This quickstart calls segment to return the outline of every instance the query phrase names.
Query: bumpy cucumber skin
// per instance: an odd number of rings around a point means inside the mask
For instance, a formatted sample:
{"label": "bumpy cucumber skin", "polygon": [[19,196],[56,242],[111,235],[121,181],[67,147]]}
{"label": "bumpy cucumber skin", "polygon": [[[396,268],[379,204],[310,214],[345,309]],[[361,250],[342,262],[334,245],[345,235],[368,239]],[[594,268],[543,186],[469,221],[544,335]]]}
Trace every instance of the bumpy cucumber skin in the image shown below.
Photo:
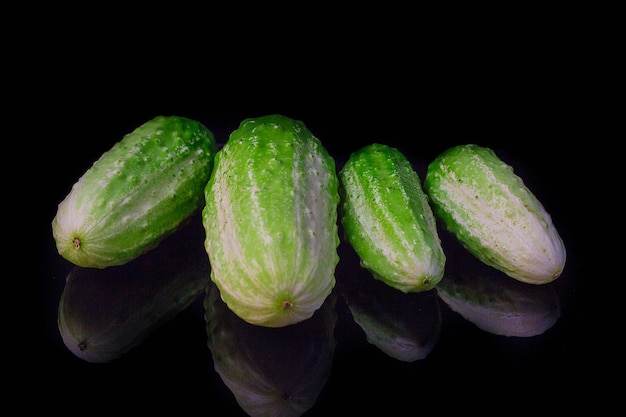
{"label": "bumpy cucumber skin", "polygon": [[467,250],[483,262],[522,282],[533,284],[545,284],[558,278],[564,269],[566,258],[565,246],[547,211],[514,171],[512,167],[501,160],[491,149],[474,144],[456,145],[444,151],[429,164],[423,186],[430,199],[433,210],[448,231],[453,233]]}
{"label": "bumpy cucumber skin", "polygon": [[126,135],[91,166],[72,187],[71,191],[59,205],[52,223],[52,231],[59,254],[77,266],[99,268],[124,264],[157,246],[162,239],[173,232],[193,213],[201,208],[203,203],[203,190],[210,175],[217,146],[213,133],[202,124],[194,120],[177,116],[156,116]]}
{"label": "bumpy cucumber skin", "polygon": [[337,216],[339,199],[337,174],[334,160],[320,142],[302,122],[282,115],[272,114],[243,120],[216,155],[213,172],[205,190],[205,207],[202,214],[206,235],[205,246],[212,268],[211,278],[220,290],[221,297],[233,312],[249,323],[270,327],[280,327],[306,320],[320,307],[335,285],[335,269],[339,259],[337,250],[339,242]]}
{"label": "bumpy cucumber skin", "polygon": [[362,266],[370,271],[374,277],[403,292],[418,292],[432,289],[443,277],[446,259],[438,234],[436,221],[418,175],[407,158],[398,149],[383,144],[373,143],[352,153],[339,173],[341,188],[341,220],[346,238],[359,256]]}

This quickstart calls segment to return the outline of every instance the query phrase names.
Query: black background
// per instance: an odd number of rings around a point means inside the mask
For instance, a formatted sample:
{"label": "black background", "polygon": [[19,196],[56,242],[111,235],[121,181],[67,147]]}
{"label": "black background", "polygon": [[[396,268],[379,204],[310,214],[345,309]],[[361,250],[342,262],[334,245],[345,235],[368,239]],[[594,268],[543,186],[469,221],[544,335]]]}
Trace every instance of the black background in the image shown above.
{"label": "black background", "polygon": [[[422,179],[428,162],[448,147],[463,143],[474,143],[493,148],[502,159],[510,163],[551,214],[568,250],[566,270],[556,283],[561,302],[561,319],[544,334],[530,338],[512,338],[484,333],[442,305],[443,326],[440,340],[426,359],[407,364],[389,357],[366,341],[363,333],[352,319],[341,296],[337,302],[336,347],[330,376],[316,403],[305,416],[359,414],[377,408],[396,415],[414,414],[433,404],[442,411],[462,404],[463,410],[479,412],[493,410],[495,399],[516,410],[562,410],[585,400],[586,384],[581,375],[595,368],[589,357],[591,297],[586,291],[582,243],[583,228],[579,214],[581,162],[588,148],[601,145],[586,137],[589,128],[585,113],[584,86],[573,87],[581,75],[573,64],[579,61],[573,45],[555,36],[541,42],[514,35],[499,41],[480,36],[471,41],[459,36],[438,49],[424,41],[397,48],[384,41],[353,43],[346,37],[341,43],[319,44],[312,39],[303,47],[286,46],[283,37],[260,41],[250,40],[228,48],[213,37],[200,47],[184,48],[154,36],[125,47],[123,55],[103,41],[92,48],[75,47],[76,36],[43,41],[50,60],[40,58],[47,68],[32,79],[31,87],[16,106],[24,106],[37,120],[23,128],[36,138],[41,176],[34,184],[40,260],[34,293],[35,321],[26,333],[36,338],[17,350],[31,352],[20,386],[48,394],[57,404],[72,409],[78,402],[92,409],[152,411],[170,408],[180,413],[190,411],[227,416],[245,415],[214,370],[207,340],[201,299],[149,337],[143,344],[109,364],[89,364],[74,356],[63,344],[56,325],[58,300],[71,265],[56,254],[50,226],[58,204],[85,170],[126,133],[158,114],[187,116],[205,124],[222,144],[243,119],[277,112],[304,122],[336,159],[338,168],[355,149],[376,141],[400,148],[411,160]],[[347,255],[339,271],[344,271],[355,262]]]}

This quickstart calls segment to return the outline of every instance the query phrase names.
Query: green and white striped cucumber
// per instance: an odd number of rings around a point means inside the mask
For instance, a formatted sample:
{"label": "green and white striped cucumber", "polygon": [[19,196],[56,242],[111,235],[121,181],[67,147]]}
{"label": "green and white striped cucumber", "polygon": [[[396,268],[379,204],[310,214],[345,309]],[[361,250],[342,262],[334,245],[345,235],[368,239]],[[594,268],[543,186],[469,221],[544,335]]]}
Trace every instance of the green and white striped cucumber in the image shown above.
{"label": "green and white striped cucumber", "polygon": [[70,192],[60,204],[52,223],[52,231],[59,254],[76,265],[83,267],[104,268],[125,263],[156,247],[161,240],[175,230],[193,213],[200,210],[204,201],[203,191],[210,175],[217,146],[212,132],[199,122],[179,116],[157,116],[138,127],[132,132],[126,135],[109,150],[102,154],[72,187]]}
{"label": "green and white striped cucumber", "polygon": [[280,327],[306,320],[320,307],[335,285],[335,269],[339,259],[337,250],[339,242],[337,216],[339,199],[337,174],[334,161],[322,144],[302,122],[279,114],[244,119],[216,155],[212,175],[205,189],[205,207],[203,211],[203,222],[206,232],[205,246],[212,268],[211,277],[219,289],[222,298],[233,312],[249,323],[270,327]]}
{"label": "green and white striped cucumber", "polygon": [[443,277],[446,259],[438,234],[436,221],[417,173],[410,162],[400,150],[383,144],[373,143],[352,153],[339,173],[342,200],[340,208],[344,235],[359,257],[362,266],[370,271],[374,277],[403,292],[418,292],[432,289]]}
{"label": "green and white striped cucumber", "polygon": [[561,275],[566,261],[566,252],[564,244],[547,211],[512,168],[498,157],[492,149],[474,144],[465,144],[451,147],[440,154],[429,164],[424,184],[424,188],[430,199],[434,212],[444,225],[460,242],[467,250],[483,262],[522,282],[533,284],[542,284],[553,281]]}

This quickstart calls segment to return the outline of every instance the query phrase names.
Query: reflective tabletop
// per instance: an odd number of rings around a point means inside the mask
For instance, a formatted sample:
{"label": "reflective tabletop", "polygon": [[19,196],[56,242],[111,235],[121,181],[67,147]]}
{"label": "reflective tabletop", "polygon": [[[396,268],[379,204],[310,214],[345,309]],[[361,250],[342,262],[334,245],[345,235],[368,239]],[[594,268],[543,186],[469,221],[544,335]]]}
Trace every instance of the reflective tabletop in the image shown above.
{"label": "reflective tabletop", "polygon": [[[138,115],[98,134],[101,141],[81,149],[77,137],[65,145],[58,179],[53,182],[42,218],[42,258],[37,296],[42,350],[37,358],[46,370],[31,383],[50,394],[64,407],[72,408],[77,398],[90,407],[85,412],[135,409],[141,413],[167,409],[221,416],[314,416],[359,415],[382,409],[389,415],[416,415],[427,405],[436,404],[441,412],[462,402],[465,410],[478,412],[493,407],[494,398],[509,405],[510,410],[535,410],[547,401],[555,407],[581,391],[580,372],[588,340],[581,326],[586,301],[581,293],[582,267],[574,231],[574,222],[568,211],[569,186],[564,183],[570,165],[551,165],[551,156],[527,151],[523,144],[484,140],[518,172],[550,212],[569,252],[563,275],[547,285],[523,284],[484,264],[468,253],[448,231],[439,230],[447,260],[443,279],[433,290],[405,294],[382,283],[361,266],[357,255],[341,234],[335,289],[310,319],[284,328],[267,328],[246,323],[227,308],[210,276],[210,265],[203,245],[204,233],[199,213],[156,248],[126,264],[101,270],[76,267],[58,255],[49,225],[58,204],[74,182],[93,161],[142,118]],[[333,137],[332,129],[313,117],[308,127],[326,143],[339,168],[352,150],[372,141],[385,141],[380,129],[353,142],[346,141],[347,129]],[[429,159],[459,139],[449,138],[435,145],[423,146],[417,140],[399,141],[399,128],[391,133],[389,143],[407,153],[422,179]],[[202,120],[223,144],[240,117],[225,121]],[[76,338],[76,334],[89,335],[89,347]],[[72,157],[64,153],[79,148]]]}

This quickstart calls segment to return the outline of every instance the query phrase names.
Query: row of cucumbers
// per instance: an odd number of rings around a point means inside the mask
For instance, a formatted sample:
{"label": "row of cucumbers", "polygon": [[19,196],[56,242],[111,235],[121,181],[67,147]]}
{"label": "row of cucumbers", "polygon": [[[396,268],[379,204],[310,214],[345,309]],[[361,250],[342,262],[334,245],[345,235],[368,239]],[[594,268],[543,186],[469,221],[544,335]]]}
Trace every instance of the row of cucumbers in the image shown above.
{"label": "row of cucumbers", "polygon": [[431,290],[443,279],[446,259],[437,230],[438,220],[478,259],[517,280],[532,284],[545,284],[561,276],[566,258],[565,246],[547,211],[509,166],[490,149],[470,143],[446,149],[430,163],[423,183],[407,158],[397,149],[377,142],[354,151],[339,171],[333,158],[303,122],[277,113],[243,120],[220,149],[211,130],[197,121],[179,116],[156,116],[125,136],[101,157],[81,176],[59,206],[51,227],[59,254],[72,263],[85,268],[103,268],[124,264],[151,250],[201,209],[205,236],[205,247],[211,266],[210,276],[228,307],[246,322],[269,327],[281,327],[310,318],[331,292],[335,284],[335,270],[338,263],[339,222],[343,225],[345,237],[374,277],[405,293]]}

